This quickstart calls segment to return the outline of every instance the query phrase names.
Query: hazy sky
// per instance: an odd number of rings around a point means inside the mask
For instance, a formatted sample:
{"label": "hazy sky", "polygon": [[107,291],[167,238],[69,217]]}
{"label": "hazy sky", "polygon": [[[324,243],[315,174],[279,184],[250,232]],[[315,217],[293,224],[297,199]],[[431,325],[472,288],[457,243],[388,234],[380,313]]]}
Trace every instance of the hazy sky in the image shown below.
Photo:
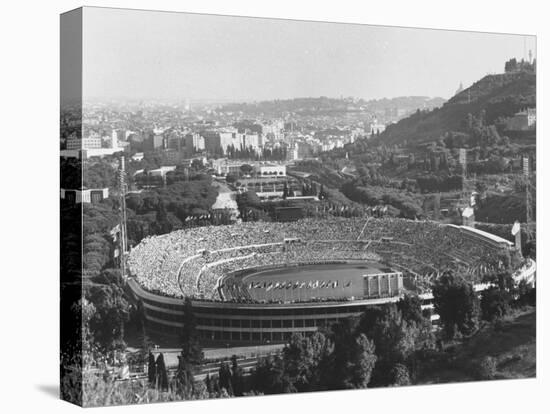
{"label": "hazy sky", "polygon": [[535,50],[535,38],[526,36],[400,28],[346,24],[293,21],[95,8],[85,8],[84,13],[83,90],[84,98],[168,99],[253,100],[315,96],[350,96],[368,99],[409,95],[439,96],[447,98],[453,95],[462,80],[465,87],[488,73],[499,73],[503,71],[505,61],[512,57],[523,58],[525,41],[526,50]]}

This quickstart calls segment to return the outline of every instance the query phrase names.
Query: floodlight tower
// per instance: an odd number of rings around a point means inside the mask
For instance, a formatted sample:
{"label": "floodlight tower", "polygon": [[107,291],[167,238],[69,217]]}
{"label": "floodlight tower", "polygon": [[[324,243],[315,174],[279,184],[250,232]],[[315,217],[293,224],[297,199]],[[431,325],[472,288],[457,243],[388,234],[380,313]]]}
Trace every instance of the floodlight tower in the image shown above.
{"label": "floodlight tower", "polygon": [[127,229],[126,224],[127,220],[126,203],[126,195],[127,185],[126,180],[125,161],[125,157],[121,155],[120,161],[120,165],[118,173],[119,177],[119,186],[120,230],[120,265],[123,278],[126,274],[126,263],[125,263],[127,247]]}
{"label": "floodlight tower", "polygon": [[459,164],[461,165],[462,179],[462,185],[461,204],[468,206],[470,205],[471,190],[467,175],[468,171],[467,160],[467,150],[464,148],[459,148]]}
{"label": "floodlight tower", "polygon": [[476,175],[472,173],[473,179],[468,179],[467,150],[466,148],[459,148],[459,165],[461,166],[462,178],[462,183],[461,194],[457,204],[457,206],[461,214],[465,213],[468,208],[468,216],[462,215],[463,224],[466,216],[467,218],[468,225],[473,225],[475,218],[473,212],[473,208],[475,205],[475,200],[472,198],[475,187]]}
{"label": "floodlight tower", "polygon": [[534,238],[532,229],[533,227],[533,219],[534,215],[533,210],[533,198],[532,194],[533,186],[531,183],[531,175],[529,157],[524,155],[523,160],[523,175],[526,180],[525,196],[526,206],[526,240],[530,241]]}
{"label": "floodlight tower", "polygon": [[467,177],[467,156],[466,149],[464,148],[460,148],[459,151],[459,162],[462,167],[462,176],[463,182],[462,180],[463,185],[463,189],[464,189],[464,185]]}

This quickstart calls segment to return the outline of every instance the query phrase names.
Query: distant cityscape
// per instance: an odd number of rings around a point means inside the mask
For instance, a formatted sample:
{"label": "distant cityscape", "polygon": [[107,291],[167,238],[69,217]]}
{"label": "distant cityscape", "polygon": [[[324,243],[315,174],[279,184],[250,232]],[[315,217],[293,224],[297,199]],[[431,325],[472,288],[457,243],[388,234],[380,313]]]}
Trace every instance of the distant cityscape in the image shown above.
{"label": "distant cityscape", "polygon": [[290,161],[312,157],[324,151],[339,148],[360,138],[371,137],[384,131],[387,124],[393,123],[417,110],[429,110],[442,104],[445,100],[438,98],[410,97],[377,103],[349,98],[345,99],[318,98],[290,101],[286,106],[284,101],[273,103],[280,108],[268,108],[269,112],[279,112],[279,116],[253,117],[262,110],[262,104],[224,105],[200,105],[192,108],[189,100],[181,105],[149,107],[142,107],[118,105],[114,108],[99,104],[85,106],[83,125],[83,137],[67,137],[63,154],[77,156],[76,150],[84,150],[83,157],[107,155],[121,150],[132,153],[138,152],[159,151],[168,163],[178,163],[183,159],[206,153],[235,159],[240,152],[248,151],[252,157],[269,160]]}

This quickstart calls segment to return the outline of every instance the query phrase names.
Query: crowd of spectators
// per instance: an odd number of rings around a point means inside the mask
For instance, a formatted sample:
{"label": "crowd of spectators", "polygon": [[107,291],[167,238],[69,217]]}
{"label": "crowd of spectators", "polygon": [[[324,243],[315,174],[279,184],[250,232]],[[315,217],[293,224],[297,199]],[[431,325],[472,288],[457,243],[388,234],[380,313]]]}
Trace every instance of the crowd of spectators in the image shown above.
{"label": "crowd of spectators", "polygon": [[226,276],[244,269],[292,263],[319,263],[335,260],[350,260],[381,261],[413,278],[419,290],[425,290],[444,268],[460,269],[475,281],[499,266],[501,248],[496,244],[478,237],[471,237],[458,226],[449,226],[430,221],[418,221],[390,218],[353,218],[334,217],[326,219],[305,219],[292,222],[247,222],[229,225],[201,227],[182,230],[159,236],[147,237],[130,252],[128,262],[129,273],[146,289],[151,292],[176,297],[188,296],[201,299],[222,300],[223,294],[219,288],[225,282],[225,286],[244,299],[248,298],[245,287],[227,283]]}

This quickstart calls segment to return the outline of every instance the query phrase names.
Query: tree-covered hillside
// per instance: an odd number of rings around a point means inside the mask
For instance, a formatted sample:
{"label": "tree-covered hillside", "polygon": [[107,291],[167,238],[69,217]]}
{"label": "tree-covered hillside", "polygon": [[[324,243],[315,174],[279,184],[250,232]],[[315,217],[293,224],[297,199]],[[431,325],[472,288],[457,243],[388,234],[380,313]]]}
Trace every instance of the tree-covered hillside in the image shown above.
{"label": "tree-covered hillside", "polygon": [[449,131],[463,131],[467,128],[466,121],[468,114],[478,114],[485,110],[485,123],[489,125],[501,118],[509,117],[523,108],[536,106],[536,75],[532,72],[523,71],[486,76],[452,98],[441,107],[430,111],[418,111],[413,115],[390,126],[381,134],[380,139],[386,143],[396,144],[409,143],[418,143],[436,140]]}

